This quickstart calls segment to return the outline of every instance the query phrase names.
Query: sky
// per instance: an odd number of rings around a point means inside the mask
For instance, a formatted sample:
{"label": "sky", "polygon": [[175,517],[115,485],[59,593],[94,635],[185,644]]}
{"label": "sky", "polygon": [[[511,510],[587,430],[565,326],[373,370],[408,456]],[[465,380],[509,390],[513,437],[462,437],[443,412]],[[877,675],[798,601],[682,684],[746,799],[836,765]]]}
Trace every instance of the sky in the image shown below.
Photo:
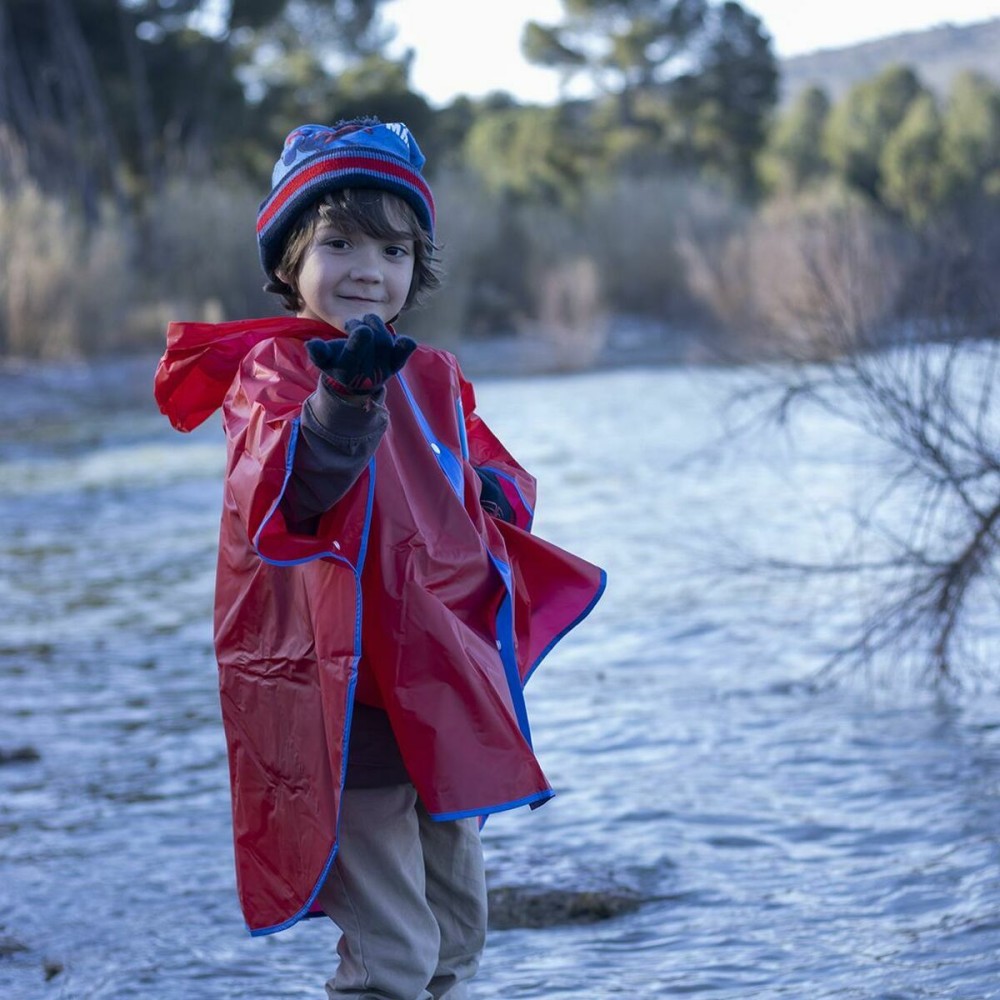
{"label": "sky", "polygon": [[[446,105],[457,95],[479,96],[502,89],[524,102],[552,103],[558,98],[558,73],[529,66],[520,54],[521,27],[529,19],[548,24],[559,23],[563,10],[561,0],[498,0],[460,3],[455,0],[392,0],[383,7],[385,21],[399,31],[389,52],[397,56],[410,47],[416,51],[410,82],[434,106]],[[813,0],[743,0],[743,7],[761,19],[779,57],[854,44],[903,31],[917,30],[946,23],[958,25],[1000,17],[1000,0],[828,0],[819,4]]]}

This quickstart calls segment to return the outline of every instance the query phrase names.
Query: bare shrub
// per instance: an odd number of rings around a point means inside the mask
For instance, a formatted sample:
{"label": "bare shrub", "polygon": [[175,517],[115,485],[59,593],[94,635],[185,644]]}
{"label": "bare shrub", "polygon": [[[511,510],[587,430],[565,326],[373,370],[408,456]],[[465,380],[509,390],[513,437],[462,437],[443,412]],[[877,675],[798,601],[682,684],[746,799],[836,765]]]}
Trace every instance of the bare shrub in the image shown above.
{"label": "bare shrub", "polygon": [[831,188],[819,193],[773,199],[756,214],[736,204],[704,199],[691,202],[680,244],[692,291],[704,302],[742,356],[775,356],[817,360],[839,357],[861,341],[873,339],[893,324],[915,251],[913,238],[859,199]]}
{"label": "bare shrub", "polygon": [[855,482],[862,495],[851,515],[855,532],[844,549],[828,561],[802,562],[793,555],[763,557],[755,567],[765,580],[771,573],[798,581],[803,589],[812,580],[823,580],[862,595],[862,611],[857,621],[847,623],[839,646],[828,656],[824,673],[868,665],[954,683],[983,670],[995,670],[993,638],[1000,601],[1000,402],[996,390],[1000,367],[1000,345],[995,341],[961,340],[948,343],[913,342],[884,349],[870,343],[834,363],[788,364],[770,369],[761,383],[739,400],[742,411],[795,432],[797,419],[819,412],[855,427],[877,447],[868,454]]}
{"label": "bare shrub", "polygon": [[1000,258],[1000,202],[982,197],[937,218],[923,230],[915,262],[909,272],[907,285],[902,294],[902,313],[909,322],[927,325],[950,338],[965,337],[996,337],[1000,330],[1000,293],[996,277],[997,262]]}
{"label": "bare shrub", "polygon": [[739,240],[747,224],[748,210],[725,192],[700,185],[690,187],[686,201],[678,213],[676,250],[686,278],[688,292],[693,299],[699,302],[716,327],[740,333],[746,329],[752,316],[750,288],[745,245]]}
{"label": "bare shrub", "polygon": [[10,192],[30,178],[27,150],[22,142],[7,123],[0,123],[0,191]]}
{"label": "bare shrub", "polygon": [[[794,553],[760,557],[753,565],[763,582],[773,575],[794,581],[800,592],[817,582],[826,607],[817,616],[817,633],[836,619],[841,638],[827,658],[826,673],[864,667],[958,683],[982,671],[995,672],[995,623],[1000,604],[1000,401],[996,389],[1000,363],[994,284],[985,280],[1000,228],[982,212],[978,225],[948,226],[924,232],[922,240],[877,216],[863,202],[828,191],[818,197],[770,204],[739,239],[751,248],[752,306],[765,334],[766,362],[747,373],[754,384],[732,401],[748,418],[729,446],[762,423],[794,433],[804,417],[807,428],[817,416],[862,432],[859,441],[870,444],[851,479],[858,498],[847,513],[851,534],[831,558],[808,562]],[[848,614],[849,594],[860,600],[858,615]]]}
{"label": "bare shrub", "polygon": [[516,329],[523,342],[530,343],[540,363],[553,370],[570,370],[588,367],[602,350],[607,338],[608,322],[598,266],[592,255],[591,242],[586,233],[585,217],[553,205],[520,206],[516,221],[522,238],[516,257],[522,270],[521,280],[525,290],[524,308]]}
{"label": "bare shrub", "polygon": [[[703,246],[705,260],[714,261],[712,250],[744,223],[745,211],[729,197],[703,183],[680,177],[621,178],[608,185],[595,185],[576,208],[537,204],[512,204],[486,192],[471,177],[459,174],[434,180],[446,270],[446,289],[408,320],[414,329],[438,340],[454,328],[459,339],[520,335],[547,348],[548,364],[558,367],[588,364],[605,348],[613,326],[620,318],[649,318],[671,336],[673,326],[703,326],[709,313],[690,267],[695,255],[684,253],[683,240]],[[740,302],[746,295],[731,292],[731,282],[711,282],[718,296],[731,294]],[[716,319],[724,311],[715,302]]]}
{"label": "bare shrub", "polygon": [[993,246],[988,231],[972,241],[966,231],[915,249],[916,241],[853,207],[849,211],[813,214],[786,207],[776,221],[790,219],[791,233],[769,217],[776,245],[804,246],[805,278],[786,288],[786,276],[797,274],[795,257],[781,256],[770,286],[789,323],[804,322],[813,339],[776,338],[770,343],[780,364],[766,366],[759,385],[739,402],[753,404],[752,412],[791,430],[810,408],[855,427],[876,446],[855,478],[863,498],[851,513],[855,532],[849,548],[820,564],[804,564],[791,557],[767,559],[757,568],[802,580],[838,581],[863,595],[863,610],[829,658],[827,669],[876,664],[958,682],[979,670],[995,668],[993,638],[1000,597],[1000,401],[996,389],[1000,366],[1000,343],[988,335],[996,328],[994,301],[983,284],[983,247]]}
{"label": "bare shrub", "polygon": [[44,192],[30,180],[22,179],[0,190],[0,351],[28,357],[52,357],[118,350],[160,348],[166,323],[174,319],[217,320],[276,313],[277,300],[261,291],[264,280],[253,234],[258,200],[247,184],[225,184],[174,177],[149,205],[140,224],[105,206],[97,223],[88,226],[66,200]]}
{"label": "bare shrub", "polygon": [[806,358],[833,358],[877,339],[892,326],[899,307],[899,297],[914,257],[912,240],[905,231],[856,198],[829,192],[818,196],[775,200],[751,222],[747,235],[752,292],[759,333],[783,354]]}
{"label": "bare shrub", "polygon": [[[556,257],[551,267],[541,272],[539,278],[537,336],[554,350],[554,367],[563,370],[575,370],[589,368],[605,346],[608,335],[608,318],[603,306],[598,268],[592,258],[580,256],[561,261]],[[524,332],[531,335],[530,328]]]}
{"label": "bare shrub", "polygon": [[860,200],[830,189],[825,192],[774,199],[756,212],[733,200],[704,191],[691,202],[684,216],[679,245],[692,293],[701,300],[725,337],[723,348],[729,360],[742,361],[770,358],[817,361],[836,358],[880,337],[895,324],[903,289],[912,263],[914,247],[912,237]]}

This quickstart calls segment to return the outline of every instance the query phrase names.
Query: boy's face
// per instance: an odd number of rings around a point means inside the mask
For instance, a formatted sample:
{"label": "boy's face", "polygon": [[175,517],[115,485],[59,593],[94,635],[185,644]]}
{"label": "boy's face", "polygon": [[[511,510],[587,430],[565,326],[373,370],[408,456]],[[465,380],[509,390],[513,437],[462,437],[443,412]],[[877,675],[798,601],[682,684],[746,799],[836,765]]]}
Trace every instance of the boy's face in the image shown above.
{"label": "boy's face", "polygon": [[378,239],[359,231],[348,234],[330,223],[321,220],[303,257],[295,284],[303,305],[297,316],[321,320],[343,331],[348,320],[374,313],[387,323],[397,316],[406,302],[414,273],[415,251],[413,239]]}

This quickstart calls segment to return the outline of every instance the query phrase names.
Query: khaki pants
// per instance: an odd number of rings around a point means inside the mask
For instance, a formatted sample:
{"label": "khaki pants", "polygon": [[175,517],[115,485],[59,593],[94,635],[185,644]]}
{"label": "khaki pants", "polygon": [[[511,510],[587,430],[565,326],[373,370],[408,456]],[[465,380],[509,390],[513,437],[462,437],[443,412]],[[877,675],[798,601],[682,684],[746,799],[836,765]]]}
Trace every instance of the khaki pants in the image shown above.
{"label": "khaki pants", "polygon": [[326,988],[330,1000],[467,1000],[467,983],[476,973],[486,937],[487,905],[484,865],[477,819],[436,822],[430,818],[410,784],[382,788],[345,790],[342,805],[339,852],[318,898],[324,910],[343,932],[337,947],[341,962]]}

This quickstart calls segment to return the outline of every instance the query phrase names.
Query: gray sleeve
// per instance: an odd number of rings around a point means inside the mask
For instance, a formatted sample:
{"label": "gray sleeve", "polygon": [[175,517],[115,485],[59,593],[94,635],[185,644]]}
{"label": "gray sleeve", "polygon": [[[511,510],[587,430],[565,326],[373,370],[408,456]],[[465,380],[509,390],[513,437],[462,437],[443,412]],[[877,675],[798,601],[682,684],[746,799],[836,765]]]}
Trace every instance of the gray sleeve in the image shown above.
{"label": "gray sleeve", "polygon": [[282,509],[291,530],[307,533],[315,530],[315,520],[345,495],[367,466],[386,430],[389,418],[384,402],[385,388],[362,400],[348,401],[321,383],[303,406],[291,474],[282,501]]}

